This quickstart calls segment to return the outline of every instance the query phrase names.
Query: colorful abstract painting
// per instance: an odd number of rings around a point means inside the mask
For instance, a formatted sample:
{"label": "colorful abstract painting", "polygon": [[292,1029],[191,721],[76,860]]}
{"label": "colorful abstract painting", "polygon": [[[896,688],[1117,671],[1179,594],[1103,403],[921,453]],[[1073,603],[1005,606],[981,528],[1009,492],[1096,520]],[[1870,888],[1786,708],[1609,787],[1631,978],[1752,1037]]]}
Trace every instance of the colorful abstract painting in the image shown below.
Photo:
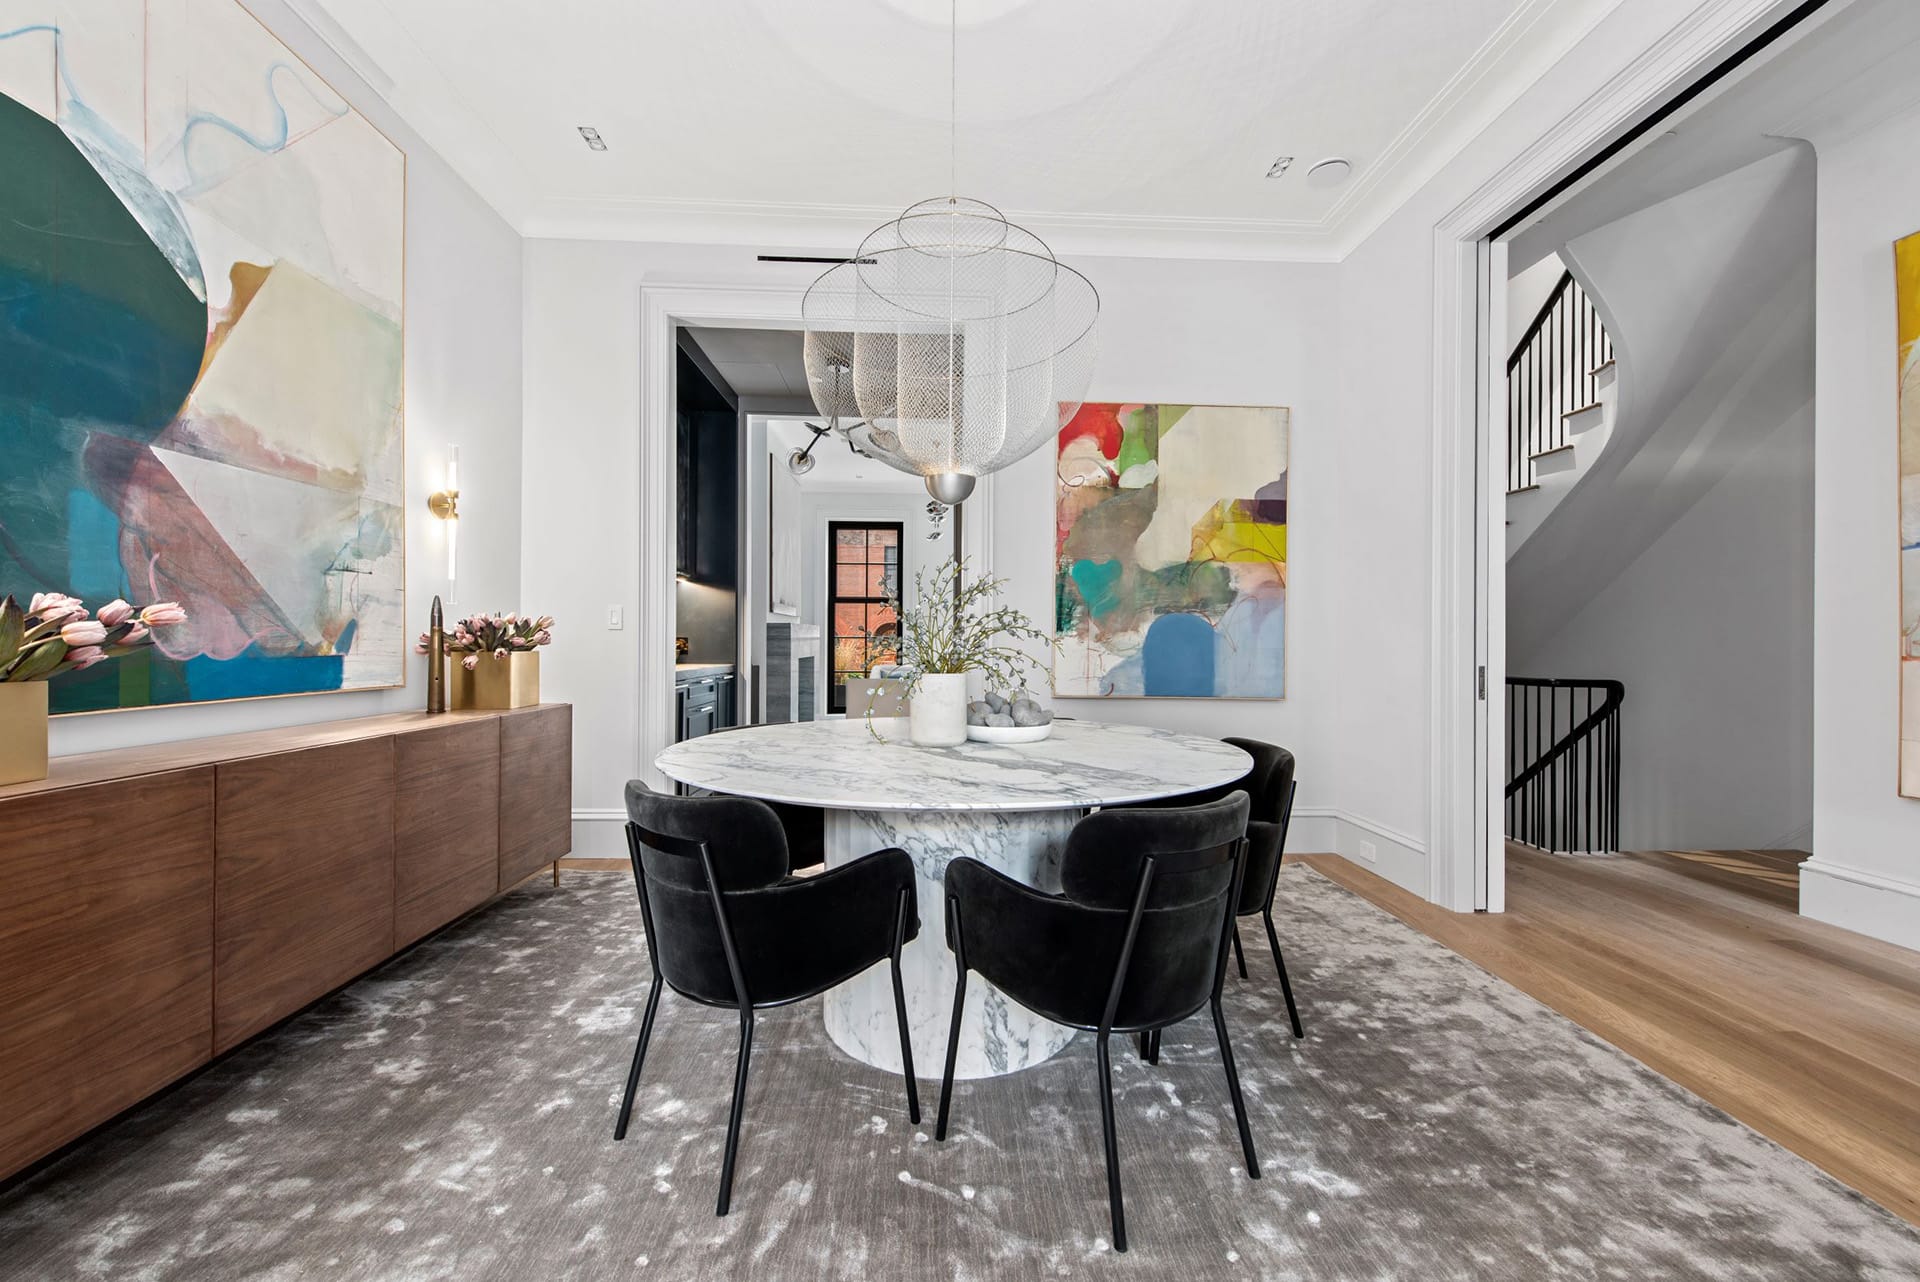
{"label": "colorful abstract painting", "polygon": [[1054,693],[1060,696],[1278,698],[1285,692],[1289,411],[1283,408],[1088,403],[1058,435]]}
{"label": "colorful abstract painting", "polygon": [[1899,376],[1898,413],[1901,586],[1899,791],[1902,796],[1920,799],[1920,232],[1895,244]]}
{"label": "colorful abstract painting", "polygon": [[87,599],[180,600],[190,617],[146,652],[55,679],[50,694],[56,713],[388,686],[403,682],[405,657],[402,366],[404,155],[234,0],[0,0],[0,593],[69,592]]}

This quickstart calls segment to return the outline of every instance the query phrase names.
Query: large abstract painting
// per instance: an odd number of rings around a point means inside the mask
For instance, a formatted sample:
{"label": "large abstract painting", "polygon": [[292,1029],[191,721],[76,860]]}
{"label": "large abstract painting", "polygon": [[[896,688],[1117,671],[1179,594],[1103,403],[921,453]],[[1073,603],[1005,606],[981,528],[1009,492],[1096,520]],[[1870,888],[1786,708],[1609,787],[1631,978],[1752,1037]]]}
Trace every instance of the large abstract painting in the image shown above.
{"label": "large abstract painting", "polygon": [[1899,379],[1898,407],[1899,537],[1901,575],[1900,702],[1900,744],[1899,791],[1902,796],[1920,798],[1920,232],[1895,244]]}
{"label": "large abstract painting", "polygon": [[70,592],[86,599],[180,600],[190,622],[165,632],[150,651],[57,678],[50,693],[56,713],[388,686],[405,678],[402,378],[404,155],[234,0],[0,0],[0,488],[0,593]]}
{"label": "large abstract painting", "polygon": [[1058,436],[1054,693],[1063,696],[1274,698],[1284,695],[1289,415],[1285,408],[1086,403]]}

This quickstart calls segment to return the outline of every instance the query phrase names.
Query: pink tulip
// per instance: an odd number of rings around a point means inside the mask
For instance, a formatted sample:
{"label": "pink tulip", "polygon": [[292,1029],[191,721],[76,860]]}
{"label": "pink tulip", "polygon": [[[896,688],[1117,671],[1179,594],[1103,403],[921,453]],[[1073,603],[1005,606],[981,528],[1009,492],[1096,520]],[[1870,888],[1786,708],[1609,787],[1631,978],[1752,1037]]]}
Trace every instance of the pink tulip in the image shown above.
{"label": "pink tulip", "polygon": [[533,639],[535,645],[540,646],[550,645],[552,639],[552,635],[549,629],[543,628],[536,633]]}
{"label": "pink tulip", "polygon": [[541,616],[534,624],[535,631],[546,631],[551,629],[555,621],[553,616]]}
{"label": "pink tulip", "polygon": [[499,621],[503,624],[511,624],[516,621],[516,613],[509,611],[501,616]]}
{"label": "pink tulip", "polygon": [[187,613],[179,604],[172,602],[159,602],[143,608],[140,614],[141,621],[151,627],[176,624],[186,621]]}
{"label": "pink tulip", "polygon": [[97,646],[105,642],[108,628],[98,621],[75,621],[65,624],[60,630],[61,639],[70,649]]}
{"label": "pink tulip", "polygon": [[504,659],[508,657],[508,650],[504,647],[494,649],[493,657],[497,659]]}
{"label": "pink tulip", "polygon": [[58,593],[36,593],[26,613],[44,623],[85,618],[88,612],[78,599]]}
{"label": "pink tulip", "polygon": [[105,649],[96,646],[84,645],[69,650],[65,658],[65,662],[72,664],[76,670],[85,669],[110,657]]}
{"label": "pink tulip", "polygon": [[116,627],[134,615],[134,609],[125,599],[115,599],[100,609],[97,616],[100,622],[109,627]]}
{"label": "pink tulip", "polygon": [[136,644],[144,641],[150,636],[150,629],[144,624],[135,622],[126,634],[121,639],[121,644],[126,645]]}
{"label": "pink tulip", "polygon": [[479,655],[475,654],[468,654],[462,661],[462,665],[466,670],[471,671],[477,667]]}

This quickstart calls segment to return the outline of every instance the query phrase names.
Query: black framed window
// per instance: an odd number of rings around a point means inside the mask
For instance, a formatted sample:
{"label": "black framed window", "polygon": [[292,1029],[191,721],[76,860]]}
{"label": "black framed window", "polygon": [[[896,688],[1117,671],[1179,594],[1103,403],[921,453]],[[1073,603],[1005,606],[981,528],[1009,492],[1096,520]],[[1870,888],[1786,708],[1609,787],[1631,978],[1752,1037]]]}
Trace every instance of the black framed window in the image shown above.
{"label": "black framed window", "polygon": [[890,658],[882,648],[867,644],[867,633],[898,632],[898,620],[886,597],[899,591],[903,526],[900,522],[829,522],[827,540],[827,618],[829,622],[829,712],[846,712],[845,682],[865,676],[873,664]]}

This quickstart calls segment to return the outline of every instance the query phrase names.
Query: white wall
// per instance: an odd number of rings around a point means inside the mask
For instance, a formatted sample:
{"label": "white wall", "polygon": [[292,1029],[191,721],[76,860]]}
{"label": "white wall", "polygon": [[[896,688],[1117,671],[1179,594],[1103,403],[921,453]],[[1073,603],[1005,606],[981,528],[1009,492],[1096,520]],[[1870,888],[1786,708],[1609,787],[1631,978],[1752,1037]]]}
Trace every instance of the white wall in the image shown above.
{"label": "white wall", "polygon": [[1567,269],[1557,254],[1549,254],[1512,275],[1508,279],[1506,314],[1508,333],[1502,345],[1510,352],[1517,345],[1523,332],[1544,305]]}
{"label": "white wall", "polygon": [[[449,611],[515,609],[520,578],[521,526],[520,458],[522,266],[520,237],[276,0],[259,0],[248,8],[407,154],[405,366],[408,658],[405,688],[55,717],[49,747],[57,755],[375,714],[424,706],[425,659],[411,654],[411,635],[425,629],[432,595],[454,596]],[[448,444],[461,446],[458,592],[448,593],[444,528],[426,511],[425,495],[444,486]]]}
{"label": "white wall", "polygon": [[1816,548],[1814,856],[1802,869],[1801,908],[1805,914],[1920,949],[1920,802],[1897,796],[1898,684],[1897,419],[1892,241],[1920,229],[1920,171],[1911,162],[1920,116],[1916,111],[1850,136],[1814,137],[1818,158],[1816,326]]}
{"label": "white wall", "polygon": [[1622,849],[1808,848],[1813,815],[1813,405],[1806,403],[1744,452],[1737,464],[1564,627],[1531,653],[1510,652],[1509,671],[1542,676],[1616,678],[1627,686],[1621,728]]}
{"label": "white wall", "polygon": [[[637,586],[639,574],[639,293],[642,283],[803,285],[813,277],[808,268],[755,263],[748,248],[534,240],[527,245],[525,506],[541,517],[528,523],[522,571],[529,605],[584,624],[562,636],[544,659],[543,688],[550,697],[575,702],[575,845],[579,853],[618,854],[621,789],[639,771]],[[1351,682],[1329,637],[1336,625],[1321,594],[1347,572],[1353,525],[1373,520],[1364,503],[1340,495],[1327,465],[1334,396],[1329,375],[1338,307],[1334,266],[1105,258],[1074,261],[1102,290],[1101,350],[1092,398],[1288,405],[1294,410],[1290,548],[1297,551],[1288,622],[1290,695],[1284,702],[1076,701],[1071,715],[1158,724],[1211,734],[1245,734],[1287,744],[1301,757],[1301,849],[1328,847],[1314,813],[1332,804],[1334,781],[1323,743],[1324,709],[1336,708]],[[1045,449],[998,476],[967,512],[969,545],[980,539],[991,572],[1012,579],[1010,601],[1043,623],[1052,617],[1053,464]],[[610,603],[624,607],[629,627],[612,633],[601,624]]]}

